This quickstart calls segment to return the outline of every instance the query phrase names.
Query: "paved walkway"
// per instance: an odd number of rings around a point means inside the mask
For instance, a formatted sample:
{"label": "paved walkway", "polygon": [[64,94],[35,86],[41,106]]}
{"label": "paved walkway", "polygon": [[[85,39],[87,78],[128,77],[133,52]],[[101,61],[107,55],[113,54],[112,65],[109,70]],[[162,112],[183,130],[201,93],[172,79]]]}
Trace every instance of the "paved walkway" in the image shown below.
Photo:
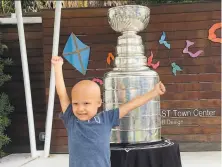
{"label": "paved walkway", "polygon": [[[68,154],[51,154],[49,158],[45,158],[41,157],[41,158],[32,159],[29,154],[13,154],[8,156],[1,159],[0,160],[0,167],[68,167]],[[181,155],[182,167],[221,167],[221,152],[181,152]]]}

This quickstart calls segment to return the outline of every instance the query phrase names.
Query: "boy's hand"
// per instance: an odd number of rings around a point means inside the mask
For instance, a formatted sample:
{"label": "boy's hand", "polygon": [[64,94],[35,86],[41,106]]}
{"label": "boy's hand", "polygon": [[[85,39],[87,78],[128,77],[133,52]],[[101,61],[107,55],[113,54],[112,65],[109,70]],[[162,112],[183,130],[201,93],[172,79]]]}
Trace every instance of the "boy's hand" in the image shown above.
{"label": "boy's hand", "polygon": [[154,89],[158,95],[163,95],[166,91],[165,87],[161,81],[155,85]]}
{"label": "boy's hand", "polygon": [[70,102],[66,89],[64,81],[62,68],[63,62],[63,58],[59,56],[52,56],[51,61],[51,62],[54,67],[55,71],[54,70],[55,74],[55,82],[57,93],[60,101],[61,109],[62,107],[62,112],[65,112],[70,103]]}
{"label": "boy's hand", "polygon": [[55,67],[60,66],[60,68],[63,64],[63,58],[59,56],[52,56],[51,62],[54,66]]}

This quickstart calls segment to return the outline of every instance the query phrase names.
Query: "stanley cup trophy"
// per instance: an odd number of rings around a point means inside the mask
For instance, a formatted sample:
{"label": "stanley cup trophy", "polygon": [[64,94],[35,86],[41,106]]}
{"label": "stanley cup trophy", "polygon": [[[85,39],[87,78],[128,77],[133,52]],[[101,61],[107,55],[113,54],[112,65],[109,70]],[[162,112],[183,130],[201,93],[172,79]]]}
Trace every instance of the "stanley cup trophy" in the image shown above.
{"label": "stanley cup trophy", "polygon": [[[159,82],[159,78],[158,74],[147,66],[147,59],[145,55],[145,51],[141,36],[137,35],[137,33],[145,29],[149,23],[150,11],[148,7],[137,5],[127,5],[110,8],[108,11],[108,21],[113,30],[123,33],[118,37],[116,51],[115,63],[113,70],[105,74],[104,79],[104,109],[109,110],[120,107],[119,105],[128,101],[139,95],[144,94],[154,88],[155,84]],[[155,142],[161,141],[161,127],[160,104],[160,98],[156,97],[144,105],[132,111],[120,120],[120,125],[112,130],[111,139],[111,143],[120,143],[133,144]]]}

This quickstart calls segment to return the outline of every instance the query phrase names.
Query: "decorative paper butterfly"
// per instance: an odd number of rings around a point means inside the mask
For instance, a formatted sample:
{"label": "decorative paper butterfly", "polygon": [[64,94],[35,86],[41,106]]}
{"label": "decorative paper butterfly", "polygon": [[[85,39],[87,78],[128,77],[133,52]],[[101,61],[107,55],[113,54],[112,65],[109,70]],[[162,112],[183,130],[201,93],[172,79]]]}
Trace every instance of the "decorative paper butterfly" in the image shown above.
{"label": "decorative paper butterfly", "polygon": [[164,44],[168,49],[170,49],[170,45],[166,40],[165,42],[166,37],[166,33],[164,32],[163,32],[161,37],[159,41],[160,44]]}
{"label": "decorative paper butterfly", "polygon": [[176,77],[176,72],[178,71],[182,71],[182,70],[174,61],[172,64],[171,62],[172,70],[173,73]]}
{"label": "decorative paper butterfly", "polygon": [[187,44],[183,51],[183,53],[188,53],[191,57],[195,58],[193,57],[198,57],[202,52],[203,54],[203,50],[200,50],[194,53],[193,53],[189,51],[188,52],[188,48],[194,44],[195,43],[188,40],[186,40],[186,44]]}
{"label": "decorative paper butterfly", "polygon": [[153,69],[157,69],[157,67],[159,67],[160,62],[159,61],[155,64],[152,63],[153,58],[153,54],[151,50],[151,54],[148,59],[148,63],[147,63],[149,67],[150,65]]}
{"label": "decorative paper butterfly", "polygon": [[208,39],[214,42],[222,43],[222,38],[217,38],[215,32],[216,30],[221,28],[222,27],[222,23],[215,23],[209,30],[209,32]]}
{"label": "decorative paper butterfly", "polygon": [[109,64],[110,66],[111,60],[111,59],[114,60],[114,57],[112,53],[108,53],[107,60],[107,64]]}
{"label": "decorative paper butterfly", "polygon": [[102,80],[97,78],[93,78],[92,81],[99,83],[101,85],[103,85],[103,81]]}

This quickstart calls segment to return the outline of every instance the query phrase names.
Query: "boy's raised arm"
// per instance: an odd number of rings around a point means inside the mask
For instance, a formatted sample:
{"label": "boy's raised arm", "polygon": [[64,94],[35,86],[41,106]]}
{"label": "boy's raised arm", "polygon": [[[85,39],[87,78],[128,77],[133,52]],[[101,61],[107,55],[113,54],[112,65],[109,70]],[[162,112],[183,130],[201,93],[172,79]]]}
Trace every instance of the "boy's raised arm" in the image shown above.
{"label": "boy's raised arm", "polygon": [[121,105],[120,104],[119,111],[119,118],[121,118],[128,114],[128,113],[134,109],[143,105],[155,97],[159,95],[160,95],[164,94],[166,90],[165,89],[164,85],[160,82],[158,83],[157,83],[154,89],[149,92],[146,93],[146,94],[139,96],[136,97],[128,102]]}
{"label": "boy's raised arm", "polygon": [[63,63],[63,59],[61,57],[57,56],[53,56],[51,61],[54,67],[55,75],[55,80],[56,90],[59,97],[60,103],[62,110],[62,112],[65,112],[70,103],[70,102],[66,89],[64,81],[62,67]]}

